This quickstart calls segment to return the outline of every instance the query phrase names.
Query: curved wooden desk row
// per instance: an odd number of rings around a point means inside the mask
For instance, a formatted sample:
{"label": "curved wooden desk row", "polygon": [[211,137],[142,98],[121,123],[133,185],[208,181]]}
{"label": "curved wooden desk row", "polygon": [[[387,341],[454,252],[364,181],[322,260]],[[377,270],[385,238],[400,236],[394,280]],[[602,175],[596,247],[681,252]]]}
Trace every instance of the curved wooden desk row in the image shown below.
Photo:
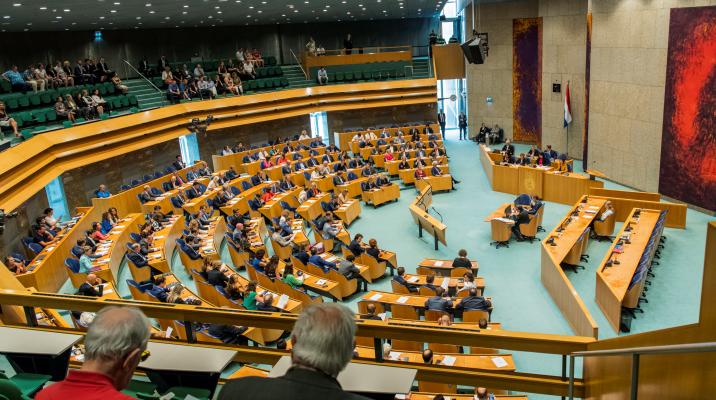
{"label": "curved wooden desk row", "polygon": [[582,195],[587,194],[591,187],[601,188],[605,184],[601,181],[590,180],[588,176],[575,173],[562,173],[556,174],[548,168],[520,166],[512,165],[508,166],[500,165],[501,156],[495,153],[491,153],[489,147],[481,145],[479,150],[480,160],[493,190],[517,195],[524,193],[540,196],[544,201],[552,201],[563,204],[572,204],[580,199]]}
{"label": "curved wooden desk row", "polygon": [[[620,331],[622,307],[632,287],[631,283],[643,255],[646,249],[652,233],[657,228],[657,224],[660,214],[660,210],[653,210],[641,209],[638,217],[635,217],[636,208],[634,209],[620,231],[616,236],[610,248],[597,271],[595,297],[597,303],[616,332]],[[624,238],[628,238],[628,243],[624,242],[619,252],[615,252],[615,248]],[[642,291],[635,294],[638,298]]]}
{"label": "curved wooden desk row", "polygon": [[[541,281],[571,327],[577,335],[598,338],[598,327],[581,298],[563,271],[561,264],[571,252],[575,251],[581,255],[583,247],[589,239],[588,228],[591,223],[605,204],[606,200],[590,197],[586,203],[578,202],[560,222],[541,242]],[[554,240],[552,245],[550,240]]]}
{"label": "curved wooden desk row", "polygon": [[660,202],[660,194],[647,192],[638,192],[614,190],[610,190],[591,188],[588,195],[605,199],[611,201],[614,207],[616,220],[622,222],[627,220],[634,208],[667,211],[665,225],[666,227],[684,229],[686,228],[686,215],[688,206],[686,204],[665,202]]}
{"label": "curved wooden desk row", "polygon": [[[269,151],[278,148],[279,153],[270,157],[275,164],[277,159],[282,155],[280,151],[286,144],[281,144],[277,146],[266,146],[251,150],[243,151],[227,155],[212,155],[212,162],[215,170],[225,170],[232,166],[240,173],[246,173],[250,175],[256,174],[260,169],[260,161],[256,161],[248,163],[243,163],[243,158],[248,155],[257,153],[259,151]],[[304,150],[306,149],[287,153],[287,157],[293,161],[293,156],[298,153],[304,161],[310,158],[309,150]],[[322,146],[311,149],[318,153],[317,157],[321,157],[326,151],[326,147]],[[301,143],[305,144],[313,139],[306,139],[308,140],[291,141],[291,143]]]}
{"label": "curved wooden desk row", "polygon": [[68,170],[180,137],[186,134],[186,128],[192,118],[202,118],[211,114],[216,119],[209,129],[214,130],[307,114],[311,112],[345,110],[360,108],[432,103],[436,101],[435,79],[408,80],[362,83],[307,88],[207,101],[184,103],[65,129],[49,135],[39,135],[3,153],[3,162],[0,166],[0,207],[8,211],[13,210],[59,175]]}
{"label": "curved wooden desk row", "polygon": [[[357,134],[363,134],[373,132],[376,136],[380,135],[383,130],[382,128],[380,129],[371,129],[357,130],[346,132],[337,132],[338,138],[338,145],[341,150],[351,150],[355,152],[352,143],[352,138]],[[422,134],[423,125],[417,125],[419,126],[411,125],[404,125],[396,127],[390,127],[386,128],[392,137],[397,135],[398,130],[402,130],[407,139],[407,134],[410,129],[414,127],[420,130],[421,133],[421,139],[427,139],[427,134]],[[430,126],[434,132],[438,139],[442,140],[442,135],[438,124],[433,122]]]}

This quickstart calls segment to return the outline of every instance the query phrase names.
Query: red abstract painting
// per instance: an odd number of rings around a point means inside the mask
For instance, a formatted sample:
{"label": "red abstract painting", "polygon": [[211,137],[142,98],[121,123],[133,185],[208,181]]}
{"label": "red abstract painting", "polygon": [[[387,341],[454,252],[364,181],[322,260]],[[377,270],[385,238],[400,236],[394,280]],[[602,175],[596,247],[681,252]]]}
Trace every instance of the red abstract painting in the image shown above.
{"label": "red abstract painting", "polygon": [[659,190],[661,194],[716,212],[716,6],[671,9],[670,19],[661,158]]}

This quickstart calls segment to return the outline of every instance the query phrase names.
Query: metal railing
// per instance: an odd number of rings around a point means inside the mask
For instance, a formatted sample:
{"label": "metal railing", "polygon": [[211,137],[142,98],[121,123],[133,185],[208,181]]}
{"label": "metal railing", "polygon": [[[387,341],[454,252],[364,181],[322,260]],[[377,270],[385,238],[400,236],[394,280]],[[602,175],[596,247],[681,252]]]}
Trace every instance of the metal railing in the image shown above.
{"label": "metal railing", "polygon": [[574,381],[575,359],[578,357],[596,357],[607,356],[632,355],[631,372],[630,395],[630,400],[636,400],[638,396],[638,381],[640,357],[642,355],[670,354],[681,353],[716,352],[716,342],[699,343],[674,345],[654,346],[607,350],[601,350],[574,352],[569,355],[569,379],[568,396],[570,400],[574,400]]}
{"label": "metal railing", "polygon": [[139,71],[128,61],[124,59],[121,60],[125,63],[135,72],[144,80],[148,83],[158,92],[162,93],[163,91],[160,89],[155,85],[154,85],[152,81],[146,77]]}
{"label": "metal railing", "polygon": [[292,49],[289,49],[290,52],[293,57],[296,61],[299,67],[303,73],[306,80],[309,80],[309,77],[306,70],[304,70],[302,63],[293,51]]}

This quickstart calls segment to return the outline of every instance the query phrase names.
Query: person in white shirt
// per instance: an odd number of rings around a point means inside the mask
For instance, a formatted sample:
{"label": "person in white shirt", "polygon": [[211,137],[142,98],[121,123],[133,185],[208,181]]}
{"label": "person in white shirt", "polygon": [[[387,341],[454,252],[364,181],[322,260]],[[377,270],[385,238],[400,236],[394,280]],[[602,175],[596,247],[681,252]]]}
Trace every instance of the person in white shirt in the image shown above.
{"label": "person in white shirt", "polygon": [[390,137],[390,133],[388,132],[387,128],[384,128],[381,133],[380,136],[380,137],[385,139]]}
{"label": "person in white shirt", "polygon": [[322,67],[318,70],[317,75],[317,81],[319,85],[326,85],[328,82],[328,76],[325,67]]}
{"label": "person in white shirt", "polygon": [[369,131],[366,135],[366,140],[376,140],[377,138],[373,131]]}
{"label": "person in white shirt", "polygon": [[211,80],[206,80],[204,76],[201,76],[198,81],[198,85],[197,85],[201,95],[207,97],[217,97],[217,91],[214,82]]}
{"label": "person in white shirt", "polygon": [[603,222],[604,221],[610,216],[614,214],[614,210],[613,205],[611,201],[607,201],[605,204],[605,209],[601,214],[598,219]]}
{"label": "person in white shirt", "polygon": [[297,200],[299,204],[303,204],[307,199],[307,191],[304,189],[306,188],[302,188],[297,198]]}
{"label": "person in white shirt", "polygon": [[224,156],[229,155],[234,153],[230,147],[231,146],[226,145],[223,149],[221,155]]}
{"label": "person in white shirt", "polygon": [[299,135],[299,140],[311,139],[310,138],[310,137],[305,129],[303,131],[302,129],[300,136]]}
{"label": "person in white shirt", "polygon": [[205,75],[204,71],[201,65],[199,64],[197,64],[195,68],[193,73],[195,78],[198,79],[203,76]]}
{"label": "person in white shirt", "polygon": [[319,173],[323,176],[329,175],[331,172],[330,170],[328,161],[324,161],[321,167],[319,167]]}
{"label": "person in white shirt", "polygon": [[255,78],[255,76],[254,67],[252,63],[248,61],[244,61],[243,66],[243,68],[244,74],[250,76],[251,78]]}
{"label": "person in white shirt", "polygon": [[316,44],[315,40],[311,37],[310,37],[308,42],[305,47],[309,55],[313,55],[312,56],[317,54],[316,48]]}
{"label": "person in white shirt", "polygon": [[208,184],[207,187],[206,191],[209,191],[217,188],[220,186],[219,183],[219,178],[218,176],[214,176]]}
{"label": "person in white shirt", "polygon": [[361,132],[357,133],[353,136],[352,141],[362,141],[363,139]]}
{"label": "person in white shirt", "polygon": [[318,179],[322,178],[321,177],[321,175],[318,169],[319,168],[315,168],[311,173],[311,180]]}
{"label": "person in white shirt", "polygon": [[236,52],[236,57],[239,65],[243,63],[245,61],[244,50],[245,49],[241,48]]}

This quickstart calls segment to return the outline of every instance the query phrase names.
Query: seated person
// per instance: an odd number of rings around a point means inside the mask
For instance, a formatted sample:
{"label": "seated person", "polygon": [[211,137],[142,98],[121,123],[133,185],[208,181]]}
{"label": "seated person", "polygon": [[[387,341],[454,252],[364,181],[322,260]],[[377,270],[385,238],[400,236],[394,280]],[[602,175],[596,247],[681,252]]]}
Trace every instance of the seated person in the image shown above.
{"label": "seated person", "polygon": [[425,305],[425,309],[428,310],[451,312],[452,310],[453,304],[449,297],[447,297],[447,292],[441,287],[436,287],[436,295],[426,300]]}
{"label": "seated person", "polygon": [[360,275],[360,270],[359,270],[354,263],[355,259],[355,255],[349,254],[344,259],[339,262],[338,268],[338,272],[344,276],[349,280],[358,278],[362,275]]}
{"label": "seated person", "polygon": [[325,272],[327,273],[329,269],[336,269],[336,264],[332,262],[325,261],[323,258],[318,255],[318,250],[314,247],[309,251],[311,255],[307,261],[321,268]]}
{"label": "seated person", "polygon": [[417,293],[418,291],[418,287],[407,282],[404,277],[405,271],[404,267],[398,267],[397,270],[397,275],[392,278],[393,280],[401,285],[405,286],[410,292]]}
{"label": "seated person", "polygon": [[170,290],[167,286],[166,280],[164,276],[160,276],[155,279],[153,286],[147,291],[161,302],[166,302],[169,294]]}
{"label": "seated person", "polygon": [[111,196],[111,194],[107,189],[106,185],[102,184],[100,184],[98,188],[99,189],[95,191],[95,196],[98,198],[107,198]]}
{"label": "seated person", "polygon": [[12,256],[7,256],[4,261],[6,267],[12,272],[16,275],[18,275],[26,272],[27,266],[21,260]]}
{"label": "seated person", "polygon": [[466,311],[477,310],[481,310],[490,312],[492,309],[492,305],[490,301],[481,296],[477,295],[477,288],[471,288],[468,292],[468,296],[462,298],[461,302],[456,305],[456,309]]}
{"label": "seated person", "polygon": [[460,249],[458,253],[458,257],[457,257],[453,260],[452,267],[455,268],[461,267],[471,269],[472,265],[471,261],[467,258],[467,251],[464,249]]}
{"label": "seated person", "polygon": [[368,303],[366,307],[366,313],[359,316],[361,319],[372,320],[382,320],[381,316],[376,315],[376,308],[375,304],[371,303]]}
{"label": "seated person", "polygon": [[282,311],[278,308],[272,305],[273,301],[273,294],[271,293],[266,293],[263,297],[262,301],[261,302],[257,302],[257,311],[274,312],[280,312]]}

